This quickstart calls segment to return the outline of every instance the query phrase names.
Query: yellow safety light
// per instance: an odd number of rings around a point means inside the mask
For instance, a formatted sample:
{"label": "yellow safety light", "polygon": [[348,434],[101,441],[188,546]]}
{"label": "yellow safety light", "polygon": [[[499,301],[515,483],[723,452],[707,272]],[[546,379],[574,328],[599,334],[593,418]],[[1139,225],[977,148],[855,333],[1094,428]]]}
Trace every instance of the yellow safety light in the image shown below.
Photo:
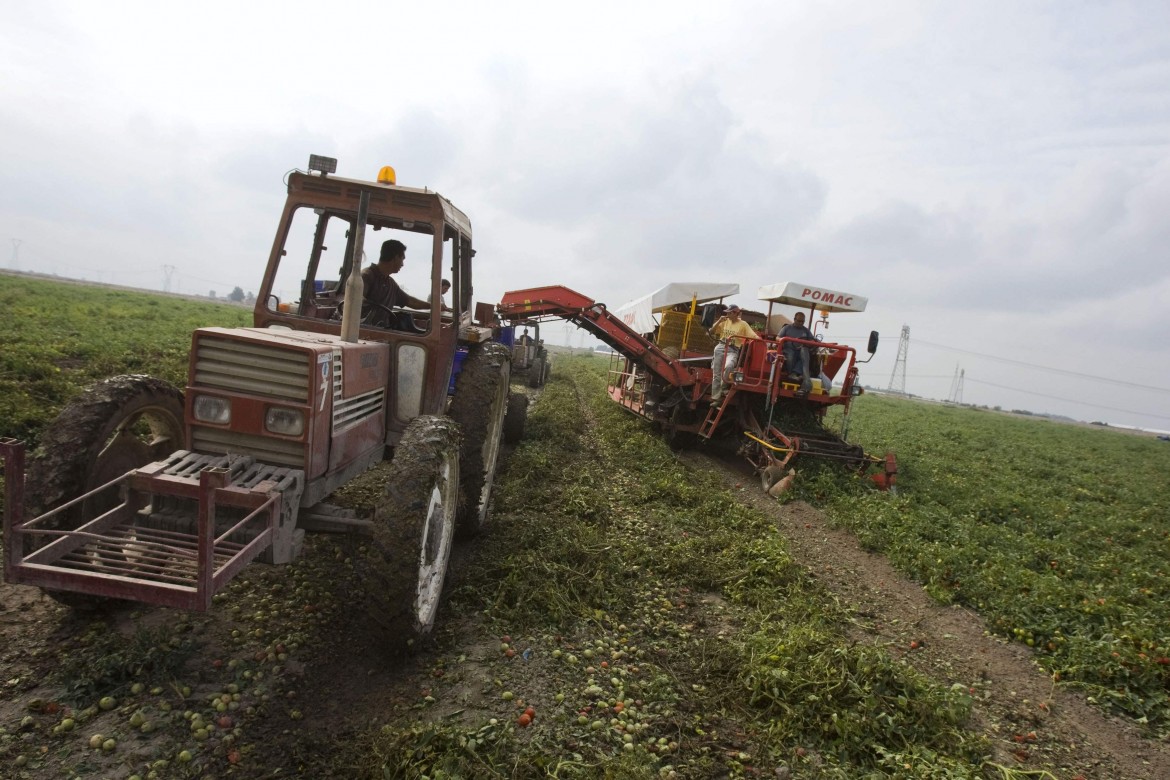
{"label": "yellow safety light", "polygon": [[383,166],[380,170],[377,177],[377,182],[383,184],[387,184],[396,185],[396,173],[394,168],[390,166]]}
{"label": "yellow safety light", "polygon": [[827,310],[818,310],[818,314],[819,314],[822,320],[827,320],[830,312]]}

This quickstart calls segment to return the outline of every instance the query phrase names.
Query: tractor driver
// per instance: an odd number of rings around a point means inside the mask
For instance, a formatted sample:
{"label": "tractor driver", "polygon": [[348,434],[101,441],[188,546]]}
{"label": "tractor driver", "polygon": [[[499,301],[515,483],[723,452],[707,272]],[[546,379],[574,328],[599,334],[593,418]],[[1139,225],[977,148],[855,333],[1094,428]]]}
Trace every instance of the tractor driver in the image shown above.
{"label": "tractor driver", "polygon": [[417,309],[430,309],[430,304],[406,294],[391,276],[403,268],[405,260],[406,247],[400,240],[390,239],[382,244],[378,262],[367,267],[361,273],[363,281],[363,296],[366,301],[376,305],[371,315],[371,324],[406,331],[423,332],[414,325],[410,312],[388,311],[395,307],[407,307]]}
{"label": "tractor driver", "polygon": [[718,342],[714,348],[711,366],[712,372],[712,382],[711,389],[712,403],[719,403],[722,399],[726,371],[737,364],[740,350],[747,338],[756,338],[754,330],[740,318],[741,310],[739,306],[733,304],[728,306],[724,313],[712,326],[709,332]]}
{"label": "tractor driver", "polygon": [[[801,383],[801,393],[808,393],[811,388],[811,376],[815,370],[819,374],[819,366],[813,365],[816,360],[815,355],[810,355],[809,346],[786,341],[783,346],[784,369],[793,380]],[[793,322],[784,326],[776,336],[781,339],[786,338],[808,340],[814,340],[813,334],[805,325],[805,316],[803,312],[797,312],[793,318]]]}

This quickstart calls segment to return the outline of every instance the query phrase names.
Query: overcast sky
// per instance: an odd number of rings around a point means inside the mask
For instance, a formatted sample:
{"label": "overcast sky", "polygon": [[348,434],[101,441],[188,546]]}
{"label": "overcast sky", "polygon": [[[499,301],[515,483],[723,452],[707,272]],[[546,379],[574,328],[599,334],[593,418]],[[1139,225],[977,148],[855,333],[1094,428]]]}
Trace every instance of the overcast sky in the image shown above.
{"label": "overcast sky", "polygon": [[[964,401],[1166,430],[1170,423],[1170,6],[1162,2],[619,2],[562,3],[38,2],[0,1],[0,238],[10,267],[158,289],[192,292],[257,289],[284,199],[283,175],[317,153],[339,158],[339,175],[370,179],[384,163],[396,166],[401,184],[437,188],[470,216],[476,233],[476,298],[495,302],[505,289],[562,283],[613,306],[674,281],[736,282],[744,292],[736,302],[752,309],[760,285],[793,280],[864,295],[871,301],[866,314],[833,316],[827,336],[861,345],[871,328],[882,332],[882,345],[861,376],[871,385],[889,385],[903,324],[910,328],[906,390],[946,399],[957,368],[965,370]],[[560,325],[546,329],[551,341],[565,337]]]}

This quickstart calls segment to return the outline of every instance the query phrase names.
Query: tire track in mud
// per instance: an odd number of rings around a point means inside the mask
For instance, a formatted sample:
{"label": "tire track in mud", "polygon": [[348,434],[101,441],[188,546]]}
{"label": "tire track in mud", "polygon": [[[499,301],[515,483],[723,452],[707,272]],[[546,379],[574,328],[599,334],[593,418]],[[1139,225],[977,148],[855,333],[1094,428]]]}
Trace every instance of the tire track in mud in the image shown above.
{"label": "tire track in mud", "polygon": [[865,551],[851,532],[833,527],[823,513],[802,501],[781,503],[761,492],[748,464],[724,460],[693,450],[679,456],[693,467],[716,471],[739,499],[771,517],[788,541],[795,559],[803,564],[811,576],[853,609],[855,620],[854,640],[879,646],[944,685],[960,684],[973,690],[972,729],[984,733],[995,747],[994,763],[1020,771],[1047,769],[1063,780],[1080,777],[1104,780],[1162,780],[1170,777],[1170,744],[1143,736],[1138,726],[1123,719],[1109,717],[1076,693],[1056,686],[1051,677],[1035,663],[1033,651],[993,636],[979,615],[963,607],[939,605],[917,584],[896,571],[885,557]]}

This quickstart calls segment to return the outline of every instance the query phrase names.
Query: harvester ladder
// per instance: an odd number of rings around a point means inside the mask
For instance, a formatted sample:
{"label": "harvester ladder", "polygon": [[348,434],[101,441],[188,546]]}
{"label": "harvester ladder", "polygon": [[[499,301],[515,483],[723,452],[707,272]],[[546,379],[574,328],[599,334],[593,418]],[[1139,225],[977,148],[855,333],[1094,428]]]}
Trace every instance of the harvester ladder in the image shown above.
{"label": "harvester ladder", "polygon": [[720,403],[713,403],[710,407],[699,432],[700,436],[705,439],[710,439],[716,429],[721,421],[725,411],[730,407],[730,402],[732,398],[737,392],[734,387],[729,387],[726,392],[723,399]]}

